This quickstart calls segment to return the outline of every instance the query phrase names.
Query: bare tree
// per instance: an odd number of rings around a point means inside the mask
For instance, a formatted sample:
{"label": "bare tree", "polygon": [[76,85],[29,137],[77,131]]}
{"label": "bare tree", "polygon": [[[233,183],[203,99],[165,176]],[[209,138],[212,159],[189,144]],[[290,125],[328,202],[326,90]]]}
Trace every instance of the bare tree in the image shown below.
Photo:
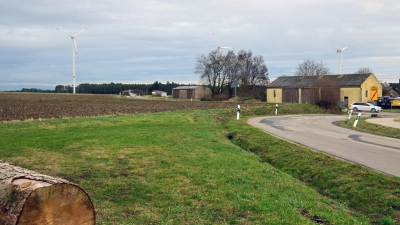
{"label": "bare tree", "polygon": [[240,77],[242,87],[246,88],[247,90],[248,86],[248,79],[247,79],[250,73],[251,69],[252,62],[251,61],[252,57],[252,53],[249,49],[249,53],[244,50],[240,50],[238,53],[238,66],[239,68],[238,73],[239,79]]}
{"label": "bare tree", "polygon": [[317,88],[319,90],[316,92],[314,92],[318,97],[315,103],[317,105],[321,107],[331,111],[331,112],[336,113],[340,112],[339,102],[340,100],[340,87],[338,83],[335,79],[331,79],[326,77],[325,78],[316,80],[312,85],[313,88]]}
{"label": "bare tree", "polygon": [[195,73],[200,74],[201,80],[211,89],[212,97],[219,93],[222,93],[224,89],[224,84],[227,78],[224,72],[224,68],[226,63],[225,56],[221,55],[218,50],[216,50],[209,53],[208,56],[202,55],[198,56],[196,60],[197,62],[195,69]]}
{"label": "bare tree", "polygon": [[253,90],[257,86],[264,86],[269,83],[268,72],[267,66],[265,65],[264,60],[262,56],[254,56],[250,49],[247,53],[244,49],[238,52],[237,62],[238,60],[238,72],[243,86],[249,90]]}
{"label": "bare tree", "polygon": [[234,80],[239,80],[241,84],[242,90],[244,89],[248,91],[252,90],[257,86],[264,86],[269,83],[268,72],[267,66],[265,64],[262,56],[254,56],[251,51],[240,50],[237,56],[233,51],[229,51],[226,55],[222,55],[219,51],[211,51],[207,56],[203,55],[198,56],[196,60],[197,62],[195,69],[195,73],[200,74],[200,77],[203,83],[210,87],[213,96],[222,93],[227,89],[229,90],[229,96],[232,96],[232,92],[229,88]]}
{"label": "bare tree", "polygon": [[233,90],[234,89],[230,88],[234,80],[238,80],[238,76],[239,66],[236,55],[233,51],[229,51],[226,56],[225,59],[225,65],[224,72],[226,76],[226,87],[229,91],[229,97],[232,97],[233,95]]}
{"label": "bare tree", "polygon": [[372,70],[370,68],[366,67],[361,67],[363,68],[359,68],[354,74],[365,74],[372,73]]}
{"label": "bare tree", "polygon": [[304,63],[299,64],[297,68],[296,67],[295,75],[298,76],[312,76],[327,75],[331,74],[330,69],[325,66],[326,65],[322,63],[322,61],[319,63],[313,60],[308,59],[303,62]]}
{"label": "bare tree", "polygon": [[249,79],[249,83],[253,89],[256,86],[264,86],[268,84],[269,84],[269,80],[268,75],[269,75],[267,67],[264,62],[264,60],[262,56],[261,55],[253,57],[253,65],[251,73]]}

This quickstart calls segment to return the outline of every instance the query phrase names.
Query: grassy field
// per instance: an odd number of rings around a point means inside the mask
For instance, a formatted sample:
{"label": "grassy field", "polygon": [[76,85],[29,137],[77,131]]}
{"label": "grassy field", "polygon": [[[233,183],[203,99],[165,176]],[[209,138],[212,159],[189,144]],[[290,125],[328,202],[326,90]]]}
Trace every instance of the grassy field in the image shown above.
{"label": "grassy field", "polygon": [[[323,195],[341,202],[346,205],[357,214],[361,214],[367,216],[372,224],[400,224],[400,179],[396,177],[385,175],[371,170],[362,166],[351,163],[290,143],[281,141],[272,136],[259,134],[258,130],[242,126],[233,125],[229,128],[234,135],[234,143],[243,148],[260,156],[261,160],[272,165],[276,168],[289,174],[313,188]],[[393,133],[397,133],[395,129]]]}
{"label": "grassy field", "polygon": [[[275,106],[241,108],[242,120],[236,121],[235,109],[207,110],[194,110],[133,115],[118,115],[101,117],[58,119],[0,123],[0,159],[45,174],[66,179],[81,185],[89,194],[96,208],[97,224],[316,224],[397,224],[400,220],[400,183],[399,179],[376,173],[362,167],[326,156],[278,139],[245,124],[245,118],[258,115],[273,115]],[[324,113],[320,110],[310,105],[280,105],[279,114]]]}
{"label": "grassy field", "polygon": [[384,109],[384,112],[399,113],[400,113],[400,107],[394,107],[396,108],[388,109]]}
{"label": "grassy field", "polygon": [[[398,138],[400,139],[400,134],[399,129],[390,127],[383,126],[378,124],[369,123],[364,120],[370,119],[372,118],[365,117],[361,117],[358,122],[356,127],[353,127],[355,120],[354,116],[353,118],[347,120],[341,121],[340,126],[346,128],[369,133],[387,137]],[[393,123],[397,122],[400,122],[400,118],[395,118]]]}

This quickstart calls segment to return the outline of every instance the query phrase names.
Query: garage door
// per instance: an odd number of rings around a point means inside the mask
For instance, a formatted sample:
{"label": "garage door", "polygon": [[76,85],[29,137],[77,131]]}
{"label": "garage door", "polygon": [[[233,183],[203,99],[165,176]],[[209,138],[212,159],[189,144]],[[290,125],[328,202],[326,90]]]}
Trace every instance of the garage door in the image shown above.
{"label": "garage door", "polygon": [[282,102],[287,103],[298,103],[299,93],[298,89],[290,88],[286,88],[282,90]]}

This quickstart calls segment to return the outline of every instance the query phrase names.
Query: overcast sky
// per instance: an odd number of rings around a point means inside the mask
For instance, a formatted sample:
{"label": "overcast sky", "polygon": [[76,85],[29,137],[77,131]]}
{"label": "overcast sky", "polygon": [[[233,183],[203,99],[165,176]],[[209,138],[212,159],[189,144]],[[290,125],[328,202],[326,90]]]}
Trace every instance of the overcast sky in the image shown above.
{"label": "overcast sky", "polygon": [[269,70],[269,77],[273,79],[283,75],[293,75],[296,67],[307,59],[324,62],[334,75],[338,73],[338,56],[336,43],[341,47],[350,46],[343,51],[343,73],[348,74],[356,72],[361,67],[369,67],[380,81],[394,83],[400,80],[400,0],[276,0],[249,0],[245,1],[211,0],[194,1],[184,0],[78,0],[59,1],[55,0],[0,0],[0,90],[18,90],[24,88],[54,89],[56,85],[72,85],[72,42],[70,37],[52,28],[53,26],[73,35],[90,26],[90,28],[76,37],[79,57],[76,61],[76,83],[151,83],[156,82],[199,83],[199,75],[195,74],[196,57],[216,49],[218,45],[210,29],[213,30],[222,46],[230,46],[238,49],[252,50],[254,55],[262,55]]}

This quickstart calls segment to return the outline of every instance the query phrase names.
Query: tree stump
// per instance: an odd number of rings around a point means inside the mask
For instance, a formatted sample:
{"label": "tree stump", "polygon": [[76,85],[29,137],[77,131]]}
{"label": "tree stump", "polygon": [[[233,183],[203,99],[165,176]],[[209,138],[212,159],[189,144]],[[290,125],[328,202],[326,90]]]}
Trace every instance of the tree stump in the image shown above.
{"label": "tree stump", "polygon": [[66,224],[77,225],[84,225],[95,224],[95,212],[93,204],[85,190],[73,183],[65,180],[44,175],[6,163],[0,160],[0,224],[10,225],[19,224],[53,224],[62,225]]}

